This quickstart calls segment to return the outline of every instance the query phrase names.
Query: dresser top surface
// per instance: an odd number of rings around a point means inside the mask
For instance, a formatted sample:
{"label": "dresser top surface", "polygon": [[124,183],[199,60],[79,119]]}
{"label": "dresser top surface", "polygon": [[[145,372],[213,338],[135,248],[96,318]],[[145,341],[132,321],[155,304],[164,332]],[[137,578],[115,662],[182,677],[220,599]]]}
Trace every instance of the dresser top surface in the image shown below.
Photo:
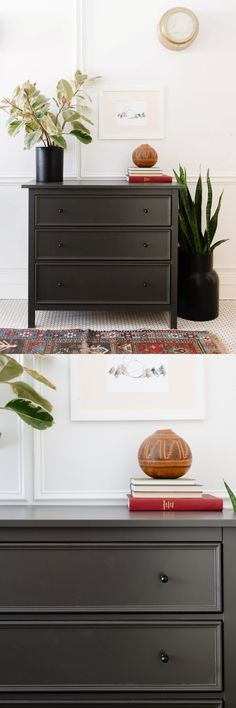
{"label": "dresser top surface", "polygon": [[230,509],[219,512],[129,512],[125,506],[81,506],[31,506],[27,505],[11,506],[3,505],[0,509],[0,527],[12,526],[17,527],[127,527],[196,527],[213,527],[236,526],[236,515]]}
{"label": "dresser top surface", "polygon": [[52,183],[40,183],[33,181],[22,184],[23,188],[42,190],[59,190],[64,189],[72,190],[76,189],[97,188],[95,189],[105,188],[114,189],[121,188],[126,191],[141,190],[160,190],[164,192],[170,190],[177,190],[181,187],[175,183],[128,183],[125,179],[121,180],[67,180],[63,182]]}

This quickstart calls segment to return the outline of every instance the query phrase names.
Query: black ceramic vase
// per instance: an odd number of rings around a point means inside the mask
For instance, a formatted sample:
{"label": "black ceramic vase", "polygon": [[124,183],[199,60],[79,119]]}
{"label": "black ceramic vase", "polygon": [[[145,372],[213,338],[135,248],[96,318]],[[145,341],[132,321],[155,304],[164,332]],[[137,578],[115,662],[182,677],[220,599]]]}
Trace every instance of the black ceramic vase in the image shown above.
{"label": "black ceramic vase", "polygon": [[64,153],[64,149],[59,147],[45,147],[41,146],[36,148],[36,182],[46,183],[51,182],[63,182],[63,171]]}
{"label": "black ceramic vase", "polygon": [[194,254],[184,252],[179,247],[178,266],[178,315],[183,318],[198,321],[211,320],[217,318],[219,313],[219,279],[217,274],[213,267],[213,253],[209,254],[202,254],[198,253]]}

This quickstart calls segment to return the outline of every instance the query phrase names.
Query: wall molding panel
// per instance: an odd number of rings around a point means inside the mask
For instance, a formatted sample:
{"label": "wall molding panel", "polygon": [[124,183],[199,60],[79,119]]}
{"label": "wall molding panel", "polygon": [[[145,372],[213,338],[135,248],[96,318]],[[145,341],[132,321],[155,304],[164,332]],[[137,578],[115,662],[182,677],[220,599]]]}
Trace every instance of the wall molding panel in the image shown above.
{"label": "wall molding panel", "polygon": [[29,449],[28,447],[29,443],[29,437],[28,432],[24,423],[18,420],[17,430],[18,434],[17,476],[17,484],[15,490],[7,490],[3,492],[0,491],[0,503],[26,503],[28,500],[28,496],[26,490],[27,484],[26,479],[27,461]]}

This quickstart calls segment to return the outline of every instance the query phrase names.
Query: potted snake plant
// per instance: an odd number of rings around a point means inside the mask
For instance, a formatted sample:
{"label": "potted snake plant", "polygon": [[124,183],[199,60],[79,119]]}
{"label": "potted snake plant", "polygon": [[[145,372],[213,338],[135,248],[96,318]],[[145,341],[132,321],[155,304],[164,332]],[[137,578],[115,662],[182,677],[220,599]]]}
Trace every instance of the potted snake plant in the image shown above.
{"label": "potted snake plant", "polygon": [[89,78],[87,74],[82,72],[78,69],[75,73],[73,80],[70,82],[64,79],[59,80],[56,87],[56,95],[53,99],[53,110],[51,106],[51,100],[39,91],[36,84],[29,81],[17,86],[10,98],[5,98],[1,101],[0,106],[9,116],[7,124],[9,136],[16,136],[22,129],[24,133],[24,148],[29,149],[39,144],[36,148],[36,182],[63,182],[63,167],[64,151],[67,147],[66,135],[72,135],[81,142],[88,145],[92,140],[89,126],[94,124],[87,113],[88,107],[86,100],[92,101],[83,87],[88,83],[100,77]]}
{"label": "potted snake plant", "polygon": [[178,281],[178,315],[183,318],[199,321],[204,321],[215,319],[219,313],[219,278],[213,267],[213,259],[214,249],[229,239],[214,240],[218,224],[218,218],[221,206],[223,191],[220,195],[215,212],[211,216],[213,194],[209,171],[207,169],[207,199],[204,228],[202,224],[202,179],[200,173],[196,186],[194,198],[192,198],[188,187],[186,169],[179,165],[179,173],[174,171],[177,183],[181,186],[179,193],[178,234],[179,247],[178,252],[179,256]]}

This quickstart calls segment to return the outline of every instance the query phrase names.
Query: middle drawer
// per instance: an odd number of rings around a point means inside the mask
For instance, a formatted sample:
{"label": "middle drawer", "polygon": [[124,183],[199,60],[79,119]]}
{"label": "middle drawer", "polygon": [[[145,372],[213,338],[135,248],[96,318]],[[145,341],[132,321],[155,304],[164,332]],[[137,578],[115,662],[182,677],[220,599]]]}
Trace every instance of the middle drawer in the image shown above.
{"label": "middle drawer", "polygon": [[0,587],[0,611],[28,611],[49,609],[54,612],[63,609],[67,611],[123,611],[210,612],[221,610],[221,544],[107,544],[71,544],[26,544],[0,544],[0,555],[1,578]]}
{"label": "middle drawer", "polygon": [[67,230],[63,231],[55,230],[43,230],[37,229],[35,232],[35,259],[52,259],[56,260],[71,259],[120,259],[124,258],[146,260],[169,260],[171,256],[171,230],[159,230],[151,228],[148,231],[140,229],[118,230],[114,228],[111,230],[102,229],[90,230]]}

